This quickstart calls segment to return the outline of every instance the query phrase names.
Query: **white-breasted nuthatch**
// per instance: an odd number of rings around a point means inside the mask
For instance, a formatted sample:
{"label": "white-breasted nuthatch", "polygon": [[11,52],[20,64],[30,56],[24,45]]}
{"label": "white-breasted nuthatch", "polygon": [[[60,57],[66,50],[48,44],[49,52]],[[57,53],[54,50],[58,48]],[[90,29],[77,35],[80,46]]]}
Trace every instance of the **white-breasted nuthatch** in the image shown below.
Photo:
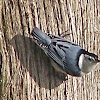
{"label": "white-breasted nuthatch", "polygon": [[92,71],[100,61],[100,60],[97,55],[96,55],[93,53],[91,53],[81,48],[81,47],[74,43],[66,39],[59,36],[55,36],[50,34],[46,34],[36,27],[32,30],[32,32],[31,33],[36,41],[35,41],[45,53],[51,60],[51,62],[54,68],[55,68],[59,71],[64,73],[67,74],[74,76],[83,76],[83,75]]}

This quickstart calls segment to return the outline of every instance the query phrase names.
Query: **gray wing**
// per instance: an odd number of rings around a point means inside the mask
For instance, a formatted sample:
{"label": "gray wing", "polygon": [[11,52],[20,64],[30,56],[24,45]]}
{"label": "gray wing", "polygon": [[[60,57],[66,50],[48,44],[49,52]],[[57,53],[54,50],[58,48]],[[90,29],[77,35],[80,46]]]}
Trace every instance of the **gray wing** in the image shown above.
{"label": "gray wing", "polygon": [[[65,39],[59,38],[56,38],[52,39],[52,41],[48,48],[46,52],[48,56],[52,59],[53,59],[53,61],[57,63],[59,67],[67,73],[74,76],[80,76],[80,70],[77,65],[75,59],[77,55],[76,55],[78,51],[80,51],[82,48],[81,47],[77,45],[72,42],[69,41]],[[75,65],[72,64],[74,63]],[[75,62],[73,62],[74,60]]]}
{"label": "gray wing", "polygon": [[[61,69],[63,69],[64,68],[64,65],[62,60],[62,57],[65,55],[63,53],[61,53],[61,56],[59,56],[57,51],[55,51],[55,49],[51,47],[50,45],[49,48],[42,48],[49,57],[49,58],[51,58],[55,63],[57,63],[58,65],[61,66]],[[61,57],[62,56],[62,57]]]}

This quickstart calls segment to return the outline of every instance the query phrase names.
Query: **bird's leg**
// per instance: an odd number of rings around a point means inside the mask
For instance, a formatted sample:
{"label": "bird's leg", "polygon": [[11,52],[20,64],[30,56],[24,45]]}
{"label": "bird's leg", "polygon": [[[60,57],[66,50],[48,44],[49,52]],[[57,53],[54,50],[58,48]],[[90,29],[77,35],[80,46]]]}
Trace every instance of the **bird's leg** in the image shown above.
{"label": "bird's leg", "polygon": [[[61,34],[61,38],[62,36],[63,38],[73,33],[68,33],[66,34]],[[64,33],[64,32],[63,31],[63,33]]]}
{"label": "bird's leg", "polygon": [[[68,30],[61,33],[62,34],[57,34],[60,36],[64,38],[65,37],[73,33],[68,33],[69,28]],[[67,32],[67,33],[66,34],[66,32]],[[65,33],[65,34],[64,35],[64,33]]]}

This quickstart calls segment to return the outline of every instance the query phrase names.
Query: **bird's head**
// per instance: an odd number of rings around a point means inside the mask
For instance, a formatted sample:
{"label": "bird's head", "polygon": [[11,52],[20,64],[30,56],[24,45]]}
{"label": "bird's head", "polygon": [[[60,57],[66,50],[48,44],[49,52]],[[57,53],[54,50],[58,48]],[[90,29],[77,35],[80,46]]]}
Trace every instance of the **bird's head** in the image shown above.
{"label": "bird's head", "polygon": [[79,63],[79,66],[82,72],[85,73],[85,74],[91,72],[94,68],[95,70],[95,68],[100,61],[100,60],[97,55],[93,54],[95,53],[90,53],[86,51],[84,53],[80,55],[78,65]]}

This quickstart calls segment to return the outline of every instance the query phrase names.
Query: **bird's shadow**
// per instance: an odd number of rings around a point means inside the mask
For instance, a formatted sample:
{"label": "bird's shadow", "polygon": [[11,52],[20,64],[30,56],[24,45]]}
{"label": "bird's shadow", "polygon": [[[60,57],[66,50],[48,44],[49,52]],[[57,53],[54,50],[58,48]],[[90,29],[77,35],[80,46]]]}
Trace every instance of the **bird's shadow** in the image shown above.
{"label": "bird's shadow", "polygon": [[18,57],[18,59],[19,59],[22,66],[25,67],[30,74],[30,75],[35,81],[39,86],[39,87],[48,88],[46,89],[51,89],[56,87],[60,85],[65,79],[65,75],[57,71],[52,67],[49,59],[41,49],[36,45],[32,38],[24,36],[25,35],[17,35],[13,37],[10,41],[10,45],[12,45],[14,47],[15,53]]}

